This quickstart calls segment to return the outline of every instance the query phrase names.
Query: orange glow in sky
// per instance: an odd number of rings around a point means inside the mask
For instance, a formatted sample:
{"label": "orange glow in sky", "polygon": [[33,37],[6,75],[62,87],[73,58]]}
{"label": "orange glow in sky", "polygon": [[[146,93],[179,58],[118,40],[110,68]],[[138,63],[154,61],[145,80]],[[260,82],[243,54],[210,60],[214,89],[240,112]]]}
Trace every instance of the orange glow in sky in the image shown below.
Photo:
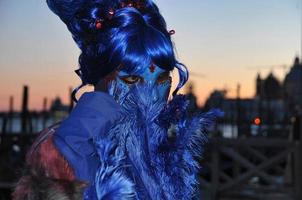
{"label": "orange glow in sky", "polygon": [[[287,72],[279,69],[261,68],[260,66],[280,65],[284,64],[291,65],[294,58],[299,52],[300,46],[300,11],[297,7],[297,1],[280,1],[270,0],[260,1],[224,0],[220,1],[206,0],[179,1],[171,0],[155,0],[167,22],[168,30],[174,29],[176,33],[172,36],[176,49],[177,56],[180,62],[186,64],[192,75],[189,80],[194,84],[194,90],[198,98],[198,102],[201,106],[213,90],[227,90],[227,97],[235,97],[237,84],[241,85],[240,95],[242,98],[253,97],[255,92],[255,82],[257,71],[261,73],[262,77],[266,77],[271,70],[281,81]],[[16,0],[0,0],[0,22],[1,26],[0,39],[0,111],[8,110],[10,96],[14,97],[14,110],[20,110],[23,85],[29,85],[29,109],[42,110],[43,98],[47,97],[49,103],[58,95],[66,105],[69,101],[69,87],[75,88],[81,82],[73,71],[78,68],[78,58],[80,51],[72,39],[71,35],[61,20],[48,9],[45,1],[28,0],[24,1]],[[175,75],[173,84],[177,84],[177,76]],[[204,76],[197,76],[193,74],[201,74]],[[248,69],[255,66],[254,70]]]}

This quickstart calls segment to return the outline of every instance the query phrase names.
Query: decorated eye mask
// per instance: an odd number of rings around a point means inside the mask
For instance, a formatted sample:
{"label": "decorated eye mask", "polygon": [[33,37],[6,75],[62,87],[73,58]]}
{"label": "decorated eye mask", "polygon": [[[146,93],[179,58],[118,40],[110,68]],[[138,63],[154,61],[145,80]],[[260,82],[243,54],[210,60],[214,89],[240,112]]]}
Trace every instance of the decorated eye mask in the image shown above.
{"label": "decorated eye mask", "polygon": [[150,98],[153,102],[162,101],[167,101],[169,94],[171,86],[172,78],[171,80],[170,72],[162,69],[152,64],[149,68],[146,68],[139,73],[135,73],[131,74],[124,71],[123,70],[119,71],[114,81],[110,84],[109,88],[109,92],[121,105],[124,98],[131,90],[134,86],[138,86],[143,85],[147,86],[150,93]]}

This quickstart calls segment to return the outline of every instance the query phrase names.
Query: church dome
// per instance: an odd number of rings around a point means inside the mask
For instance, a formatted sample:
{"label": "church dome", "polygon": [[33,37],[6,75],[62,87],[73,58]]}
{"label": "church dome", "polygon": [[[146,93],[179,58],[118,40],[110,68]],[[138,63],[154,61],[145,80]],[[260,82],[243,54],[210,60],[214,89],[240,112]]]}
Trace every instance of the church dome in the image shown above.
{"label": "church dome", "polygon": [[270,73],[264,81],[263,79],[264,94],[265,98],[270,99],[280,99],[282,96],[282,87],[280,81],[272,74],[274,73]]}

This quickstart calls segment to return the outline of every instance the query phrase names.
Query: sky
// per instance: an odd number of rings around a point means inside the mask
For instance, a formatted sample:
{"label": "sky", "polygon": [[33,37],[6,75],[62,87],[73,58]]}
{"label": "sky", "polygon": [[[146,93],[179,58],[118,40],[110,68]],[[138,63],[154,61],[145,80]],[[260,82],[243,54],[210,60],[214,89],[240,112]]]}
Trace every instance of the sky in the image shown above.
{"label": "sky", "polygon": [[[301,5],[300,0],[190,0],[184,1],[176,0],[155,0],[167,23],[168,28],[176,31],[173,40],[177,53],[178,60],[185,64],[192,74],[200,74],[204,76],[190,76],[189,81],[193,83],[200,106],[214,89],[228,89],[227,97],[234,97],[236,93],[237,84],[241,85],[240,97],[245,98],[253,97],[255,93],[255,79],[258,72],[265,78],[271,70],[282,82],[285,73],[290,69],[272,68],[268,66],[291,65],[295,56],[300,54],[301,44]],[[44,96],[50,101],[59,95],[64,103],[68,103],[69,88],[79,86],[80,80],[73,71],[78,68],[78,57],[80,53],[64,23],[48,9],[45,0],[0,0],[0,111],[8,110],[9,96],[14,96],[14,109],[18,111],[21,107],[22,85],[29,85],[29,109],[41,111]],[[91,90],[91,87],[86,87],[82,92]],[[177,77],[175,72],[174,82],[176,85]]]}

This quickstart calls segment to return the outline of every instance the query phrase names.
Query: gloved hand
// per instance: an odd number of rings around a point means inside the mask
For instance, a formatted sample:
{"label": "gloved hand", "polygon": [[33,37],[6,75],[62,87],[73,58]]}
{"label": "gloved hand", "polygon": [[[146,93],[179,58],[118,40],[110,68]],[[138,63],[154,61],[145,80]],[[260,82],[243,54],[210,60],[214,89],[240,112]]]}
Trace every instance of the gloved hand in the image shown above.
{"label": "gloved hand", "polygon": [[54,142],[59,151],[71,165],[77,178],[82,181],[93,181],[95,173],[99,165],[99,161],[94,144],[95,138],[102,135],[104,136],[114,124],[116,120],[121,117],[121,108],[119,104],[115,102],[112,96],[104,92],[95,91],[93,92],[87,92],[83,94],[69,116],[69,117],[62,121],[60,126],[54,136]]}

